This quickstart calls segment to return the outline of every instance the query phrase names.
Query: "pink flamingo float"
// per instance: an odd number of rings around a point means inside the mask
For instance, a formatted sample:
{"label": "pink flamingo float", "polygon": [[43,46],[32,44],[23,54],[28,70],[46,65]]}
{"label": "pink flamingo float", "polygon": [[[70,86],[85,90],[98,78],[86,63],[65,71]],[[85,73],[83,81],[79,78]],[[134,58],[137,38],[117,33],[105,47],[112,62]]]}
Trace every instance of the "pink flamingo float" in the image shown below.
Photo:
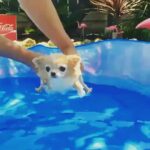
{"label": "pink flamingo float", "polygon": [[140,23],[136,26],[136,29],[150,29],[150,18],[149,18],[145,20]]}
{"label": "pink flamingo float", "polygon": [[83,23],[79,23],[79,21],[77,21],[78,29],[80,29],[82,32],[82,36],[84,40],[85,29],[88,27],[86,23],[82,22]]}

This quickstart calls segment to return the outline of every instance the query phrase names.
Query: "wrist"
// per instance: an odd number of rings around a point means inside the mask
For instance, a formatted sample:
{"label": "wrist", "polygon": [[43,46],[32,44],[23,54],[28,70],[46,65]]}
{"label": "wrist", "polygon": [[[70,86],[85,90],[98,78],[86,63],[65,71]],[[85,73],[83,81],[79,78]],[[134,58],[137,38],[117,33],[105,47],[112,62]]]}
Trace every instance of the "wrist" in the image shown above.
{"label": "wrist", "polygon": [[59,47],[64,54],[67,55],[77,54],[77,52],[71,40],[70,39],[68,43],[68,41],[66,42],[64,43],[66,44],[63,44]]}
{"label": "wrist", "polygon": [[77,54],[77,50],[76,52],[75,48],[68,48],[70,49],[66,49],[64,52],[64,54],[69,55]]}

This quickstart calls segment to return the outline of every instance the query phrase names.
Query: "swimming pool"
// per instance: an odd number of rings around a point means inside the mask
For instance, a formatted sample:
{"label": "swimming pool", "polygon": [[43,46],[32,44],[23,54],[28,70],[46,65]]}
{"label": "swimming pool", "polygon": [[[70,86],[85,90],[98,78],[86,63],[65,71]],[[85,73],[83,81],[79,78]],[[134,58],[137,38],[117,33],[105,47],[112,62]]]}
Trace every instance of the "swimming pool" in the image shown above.
{"label": "swimming pool", "polygon": [[[146,42],[142,42],[125,40],[107,40],[76,47],[83,58],[85,69],[84,77],[88,85],[93,88],[93,93],[81,99],[76,94],[74,91],[70,92],[65,95],[49,95],[43,92],[39,94],[34,91],[34,88],[39,84],[39,80],[29,68],[20,63],[5,59],[0,59],[0,115],[0,150],[76,150],[76,149],[83,150],[150,150],[150,78],[150,57],[149,53],[150,47],[150,43]],[[29,49],[33,51],[37,51],[48,54],[52,53],[60,51],[55,48],[52,49],[38,45]]]}

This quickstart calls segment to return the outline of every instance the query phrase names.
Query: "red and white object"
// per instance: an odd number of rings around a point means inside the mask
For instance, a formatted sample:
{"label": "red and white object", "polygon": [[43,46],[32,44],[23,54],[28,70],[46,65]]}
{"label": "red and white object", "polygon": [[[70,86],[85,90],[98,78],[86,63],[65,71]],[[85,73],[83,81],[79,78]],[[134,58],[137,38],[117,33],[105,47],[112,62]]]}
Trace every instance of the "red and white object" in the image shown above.
{"label": "red and white object", "polygon": [[15,15],[10,15],[0,14],[0,35],[2,35],[10,39],[11,40],[17,40],[17,20]]}

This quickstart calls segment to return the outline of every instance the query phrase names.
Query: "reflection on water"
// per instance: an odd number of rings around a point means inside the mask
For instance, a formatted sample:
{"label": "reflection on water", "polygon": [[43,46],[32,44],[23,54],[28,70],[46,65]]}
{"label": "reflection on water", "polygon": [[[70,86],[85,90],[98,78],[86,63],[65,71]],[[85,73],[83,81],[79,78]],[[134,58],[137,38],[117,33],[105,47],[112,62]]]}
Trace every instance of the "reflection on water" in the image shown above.
{"label": "reflection on water", "polygon": [[91,85],[95,91],[92,94],[81,99],[74,92],[70,92],[66,95],[48,95],[44,93],[35,93],[34,88],[39,82],[35,79],[9,79],[5,80],[0,80],[0,91],[0,146],[1,144],[0,150],[13,150],[11,149],[20,150],[75,150],[73,149],[86,150],[150,150],[150,109],[150,98],[128,91],[119,89],[112,87]]}

